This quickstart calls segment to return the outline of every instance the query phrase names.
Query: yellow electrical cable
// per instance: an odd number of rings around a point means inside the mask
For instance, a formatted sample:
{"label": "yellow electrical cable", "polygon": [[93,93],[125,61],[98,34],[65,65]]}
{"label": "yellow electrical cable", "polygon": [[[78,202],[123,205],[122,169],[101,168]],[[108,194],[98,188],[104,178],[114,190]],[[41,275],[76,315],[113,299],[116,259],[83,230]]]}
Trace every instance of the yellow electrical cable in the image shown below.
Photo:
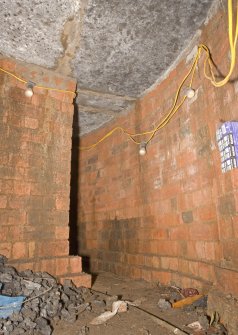
{"label": "yellow electrical cable", "polygon": [[182,81],[176,93],[175,100],[174,98],[174,103],[171,109],[164,119],[160,122],[158,126],[155,128],[150,137],[146,142],[148,144],[152,139],[155,135],[157,131],[164,127],[170,121],[171,117],[171,115],[173,116],[183,104],[187,97],[186,95],[184,96],[182,100],[176,108],[176,105],[178,100],[179,94],[184,84],[190,75],[192,73],[191,78],[189,86],[190,87],[192,86],[193,78],[194,78],[195,70],[197,64],[200,56],[200,50],[198,49],[195,59],[190,69]]}
{"label": "yellow electrical cable", "polygon": [[[119,126],[114,128],[105,135],[97,142],[89,146],[84,147],[80,147],[80,150],[89,150],[96,147],[99,144],[112,135],[115,131],[120,130],[130,138],[134,143],[139,145],[141,142],[136,141],[134,137],[147,135],[151,135],[146,142],[148,144],[153,138],[157,132],[159,130],[168,124],[168,123],[178,110],[183,104],[186,99],[186,95],[182,98],[181,102],[177,105],[179,95],[184,84],[190,75],[191,73],[191,78],[190,82],[189,87],[192,87],[192,85],[196,67],[201,54],[202,49],[206,53],[206,57],[204,63],[204,76],[211,82],[213,86],[218,87],[222,87],[228,82],[233,71],[234,70],[236,54],[236,47],[238,35],[238,0],[237,0],[236,21],[235,37],[233,39],[233,13],[232,0],[228,0],[228,29],[230,50],[231,54],[231,58],[230,69],[226,77],[222,80],[218,82],[215,80],[215,76],[212,69],[213,64],[210,51],[206,45],[202,44],[198,45],[198,50],[193,63],[189,71],[180,84],[175,96],[172,108],[170,110],[167,114],[153,130],[134,134],[127,131],[123,128]],[[33,87],[37,88],[75,94],[75,92],[69,90],[65,90],[37,85]],[[26,83],[28,82],[19,77],[4,69],[0,68],[0,72],[1,71],[8,74],[16,79],[21,82]],[[210,75],[207,74],[207,64],[208,64]]]}
{"label": "yellow electrical cable", "polygon": [[[235,34],[235,38],[233,38],[233,17],[232,19],[233,13],[232,0],[228,0],[228,30],[230,49],[231,55],[231,59],[230,68],[228,73],[226,77],[222,80],[218,82],[215,79],[215,77],[212,68],[212,61],[210,53],[208,47],[202,44],[200,46],[206,53],[207,54],[206,58],[204,62],[204,74],[207,79],[209,79],[213,86],[217,87],[221,87],[225,85],[229,80],[234,69],[236,57],[236,48],[238,33],[238,1],[236,2],[237,6],[236,11],[236,23]],[[207,62],[208,63],[211,76],[208,75],[206,71],[207,66]]]}
{"label": "yellow electrical cable", "polygon": [[[42,86],[35,85],[34,88],[44,89],[49,90],[57,91],[59,92],[70,93],[75,94],[75,92],[73,91],[61,89],[54,88],[50,87]],[[0,67],[0,71],[1,71],[11,76],[16,79],[20,82],[27,84],[29,82],[25,80],[4,69]]]}
{"label": "yellow electrical cable", "polygon": [[163,119],[157,126],[156,128],[150,131],[143,132],[134,134],[127,131],[124,128],[120,127],[115,127],[98,141],[92,145],[83,147],[79,147],[81,151],[87,151],[95,147],[100,143],[113,134],[115,131],[120,130],[128,136],[134,143],[139,145],[142,142],[135,141],[132,137],[147,135],[151,134],[150,138],[146,141],[147,145],[152,139],[157,131],[164,127],[169,122],[172,117],[178,110],[182,105],[186,99],[185,95],[182,100],[176,108],[176,106],[182,87],[192,72],[191,80],[189,86],[190,88],[192,85],[196,66],[200,56],[200,49],[198,49],[195,59],[190,69],[186,75],[183,79],[176,93],[174,100],[173,105],[171,109]]}
{"label": "yellow electrical cable", "polygon": [[[236,51],[236,46],[238,34],[238,2],[237,0],[236,21],[235,37],[233,40],[233,23],[232,14],[233,16],[232,0],[228,0],[228,28],[229,40],[231,55],[231,60],[230,69],[227,75],[224,79],[219,82],[215,81],[215,76],[212,69],[212,60],[209,48],[205,44],[200,44],[193,64],[190,70],[181,83],[176,93],[173,105],[170,111],[154,130],[150,131],[146,131],[141,133],[133,134],[129,133],[120,127],[116,127],[97,142],[90,146],[84,147],[80,147],[80,150],[89,150],[97,145],[103,141],[112,134],[116,130],[120,129],[132,139],[136,144],[140,144],[140,142],[134,140],[132,137],[141,136],[151,134],[150,138],[146,141],[147,145],[153,138],[157,132],[159,130],[165,126],[183,104],[186,99],[185,95],[182,100],[176,108],[179,94],[184,83],[191,73],[192,73],[189,87],[192,87],[193,78],[194,78],[195,69],[201,54],[201,50],[205,50],[206,56],[204,63],[204,74],[207,79],[216,87],[221,87],[225,85],[229,80],[232,73],[235,65]],[[208,63],[211,76],[206,73],[207,63]]]}
{"label": "yellow electrical cable", "polygon": [[3,69],[3,68],[0,67],[0,71],[1,71],[11,76],[21,82],[26,83],[28,82],[24,80],[8,71]]}
{"label": "yellow electrical cable", "polygon": [[44,89],[54,91],[67,93],[71,93],[75,95],[77,94],[73,91],[61,89],[54,88],[50,87],[42,86],[35,85],[34,88]]}
{"label": "yellow electrical cable", "polygon": [[162,129],[164,127],[168,124],[170,120],[175,114],[185,101],[187,97],[185,95],[182,100],[174,110],[166,117],[166,121],[165,121],[159,125],[157,127],[153,132],[150,137],[146,142],[147,145],[153,138],[158,130]]}

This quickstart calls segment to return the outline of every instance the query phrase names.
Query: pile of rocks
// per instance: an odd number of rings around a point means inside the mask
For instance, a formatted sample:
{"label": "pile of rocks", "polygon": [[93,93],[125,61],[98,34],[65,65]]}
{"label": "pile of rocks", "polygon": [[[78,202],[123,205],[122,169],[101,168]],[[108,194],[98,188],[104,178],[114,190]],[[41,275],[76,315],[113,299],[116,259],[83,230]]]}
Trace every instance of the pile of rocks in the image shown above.
{"label": "pile of rocks", "polygon": [[1,294],[8,296],[24,296],[26,297],[19,312],[15,312],[5,319],[0,317],[0,334],[8,335],[9,334],[14,335],[27,334],[50,335],[53,331],[53,324],[61,319],[70,322],[75,322],[81,312],[91,308],[90,304],[85,302],[85,298],[92,293],[86,288],[77,288],[70,280],[63,285],[57,283],[56,279],[47,273],[39,272],[34,272],[29,270],[18,272],[15,268],[5,265],[6,258],[0,255],[0,282],[2,285]]}

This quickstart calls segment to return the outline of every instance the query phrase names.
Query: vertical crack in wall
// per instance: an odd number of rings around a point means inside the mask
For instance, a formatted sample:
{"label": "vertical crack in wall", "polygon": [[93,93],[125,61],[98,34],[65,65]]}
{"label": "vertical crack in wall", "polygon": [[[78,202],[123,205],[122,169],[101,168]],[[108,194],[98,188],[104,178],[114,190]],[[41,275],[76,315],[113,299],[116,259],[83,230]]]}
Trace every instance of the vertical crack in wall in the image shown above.
{"label": "vertical crack in wall", "polygon": [[72,75],[71,62],[75,55],[78,48],[79,50],[81,39],[81,35],[83,28],[85,14],[85,10],[88,4],[88,0],[82,0],[80,9],[79,10],[74,17],[72,17],[65,23],[61,37],[61,42],[63,46],[64,50],[63,56],[58,59],[58,64],[56,70],[61,73],[65,75]]}

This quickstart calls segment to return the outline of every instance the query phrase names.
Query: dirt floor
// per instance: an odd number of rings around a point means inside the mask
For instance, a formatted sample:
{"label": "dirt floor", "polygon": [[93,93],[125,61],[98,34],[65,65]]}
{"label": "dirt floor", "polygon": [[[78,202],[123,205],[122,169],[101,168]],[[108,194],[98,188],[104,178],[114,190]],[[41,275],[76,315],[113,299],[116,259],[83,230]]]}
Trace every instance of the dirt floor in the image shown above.
{"label": "dirt floor", "polygon": [[[168,335],[175,334],[171,331],[158,325],[152,315],[156,316],[170,322],[173,325],[181,329],[186,330],[188,334],[193,334],[185,326],[199,319],[204,321],[204,316],[205,310],[200,307],[196,308],[174,309],[173,308],[165,309],[159,307],[158,303],[160,299],[167,299],[176,294],[176,290],[169,287],[164,287],[142,281],[135,281],[128,279],[123,279],[109,273],[102,273],[96,276],[92,287],[93,295],[89,295],[85,297],[85,301],[89,303],[86,310],[78,310],[78,320],[72,324],[60,321],[54,325],[54,335],[148,335]],[[110,308],[110,298],[107,297],[116,295],[120,300],[136,301],[138,308],[132,306],[128,306],[128,310],[123,313],[119,313],[102,325],[91,325],[90,323],[94,318]],[[152,314],[151,315],[142,311],[142,309]],[[100,293],[100,292],[108,294],[106,295]],[[105,303],[107,300],[107,306]]]}

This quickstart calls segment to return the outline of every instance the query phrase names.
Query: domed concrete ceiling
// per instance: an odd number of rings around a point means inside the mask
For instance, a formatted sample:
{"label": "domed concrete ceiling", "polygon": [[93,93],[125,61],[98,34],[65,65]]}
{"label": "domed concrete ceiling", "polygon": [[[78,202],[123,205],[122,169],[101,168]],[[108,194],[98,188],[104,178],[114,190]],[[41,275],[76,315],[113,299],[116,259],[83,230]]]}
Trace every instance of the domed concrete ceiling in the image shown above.
{"label": "domed concrete ceiling", "polygon": [[79,114],[80,134],[86,133],[100,126],[131,106],[137,97],[153,84],[167,69],[184,49],[206,17],[213,0],[82,0],[0,0],[1,7],[0,16],[1,27],[0,34],[0,53],[30,63],[36,64],[76,78],[78,83],[78,93],[77,102]]}

